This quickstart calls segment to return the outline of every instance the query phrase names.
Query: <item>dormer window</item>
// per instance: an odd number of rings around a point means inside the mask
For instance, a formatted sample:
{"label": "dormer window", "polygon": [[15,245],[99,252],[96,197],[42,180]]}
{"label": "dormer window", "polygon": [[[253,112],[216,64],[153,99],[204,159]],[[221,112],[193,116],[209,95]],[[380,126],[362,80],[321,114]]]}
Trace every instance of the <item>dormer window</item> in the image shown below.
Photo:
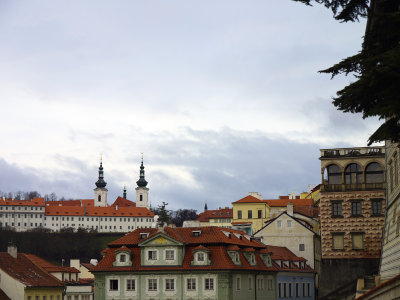
{"label": "dormer window", "polygon": [[147,238],[149,235],[149,233],[140,233],[140,238],[143,239]]}
{"label": "dormer window", "polygon": [[205,258],[205,256],[203,252],[201,252],[197,254],[197,260],[200,262],[204,262]]}
{"label": "dormer window", "polygon": [[251,264],[255,264],[255,255],[253,254],[251,254]]}
{"label": "dormer window", "polygon": [[125,254],[121,254],[120,257],[120,262],[124,263],[125,261],[126,263],[126,255]]}
{"label": "dormer window", "polygon": [[193,236],[197,237],[201,235],[201,230],[195,230],[197,231],[192,231],[193,235]]}

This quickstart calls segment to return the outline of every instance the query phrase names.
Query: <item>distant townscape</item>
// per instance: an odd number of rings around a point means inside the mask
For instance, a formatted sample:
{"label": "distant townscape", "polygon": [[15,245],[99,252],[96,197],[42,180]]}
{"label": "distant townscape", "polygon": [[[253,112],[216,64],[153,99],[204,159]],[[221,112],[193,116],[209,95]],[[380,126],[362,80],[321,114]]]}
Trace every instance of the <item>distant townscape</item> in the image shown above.
{"label": "distant townscape", "polygon": [[387,142],[387,146],[321,149],[321,183],[298,195],[294,193],[272,199],[264,199],[258,192],[252,192],[238,200],[227,201],[227,206],[209,210],[206,202],[203,211],[196,216],[188,214],[182,218],[180,228],[173,224],[165,203],[156,208],[149,207],[149,193],[142,159],[136,190],[136,201],[126,200],[126,191],[109,206],[107,199],[107,192],[102,162],[100,162],[98,180],[95,184],[93,199],[53,201],[38,197],[28,200],[0,199],[0,227],[3,232],[33,232],[39,230],[50,232],[65,232],[120,233],[125,235],[109,243],[101,253],[102,258],[84,262],[78,257],[56,264],[39,257],[34,253],[19,253],[17,245],[11,241],[6,252],[0,253],[0,299],[54,300],[119,299],[354,299],[372,299],[382,286],[396,290],[400,284],[398,244],[400,218],[396,212],[400,193],[399,174],[399,146]]}

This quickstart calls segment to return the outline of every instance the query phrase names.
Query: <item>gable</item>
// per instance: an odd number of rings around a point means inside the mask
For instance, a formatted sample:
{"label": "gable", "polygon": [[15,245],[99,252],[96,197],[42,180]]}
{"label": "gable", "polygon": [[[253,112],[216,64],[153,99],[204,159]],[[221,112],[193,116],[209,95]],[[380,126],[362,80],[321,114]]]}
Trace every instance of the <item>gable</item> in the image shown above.
{"label": "gable", "polygon": [[145,246],[174,246],[183,245],[182,243],[170,237],[165,234],[160,232],[149,238],[139,243],[138,246],[142,247]]}
{"label": "gable", "polygon": [[[256,237],[268,234],[274,234],[286,232],[296,233],[310,235],[314,235],[315,233],[311,230],[306,227],[294,218],[290,216],[285,212],[286,213],[282,213],[277,217],[257,232],[255,234]],[[287,221],[290,220],[291,222],[291,227],[287,227]],[[278,222],[280,221],[281,223],[281,227],[278,227]]]}

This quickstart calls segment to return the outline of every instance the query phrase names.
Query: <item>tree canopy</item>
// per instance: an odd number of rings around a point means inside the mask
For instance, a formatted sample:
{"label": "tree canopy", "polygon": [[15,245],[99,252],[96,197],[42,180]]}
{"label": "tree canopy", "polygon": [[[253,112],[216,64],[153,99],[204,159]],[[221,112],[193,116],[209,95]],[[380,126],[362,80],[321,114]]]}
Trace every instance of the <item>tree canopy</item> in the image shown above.
{"label": "tree canopy", "polygon": [[310,5],[314,2],[321,4],[332,10],[335,19],[343,22],[356,21],[361,17],[368,17],[366,31],[361,51],[353,56],[344,59],[333,66],[320,72],[329,73],[334,77],[339,74],[351,74],[355,76],[356,80],[337,92],[337,96],[333,98],[333,103],[339,111],[355,113],[362,113],[363,118],[377,116],[385,121],[369,138],[368,144],[389,140],[400,143],[400,12],[399,0],[292,0]]}

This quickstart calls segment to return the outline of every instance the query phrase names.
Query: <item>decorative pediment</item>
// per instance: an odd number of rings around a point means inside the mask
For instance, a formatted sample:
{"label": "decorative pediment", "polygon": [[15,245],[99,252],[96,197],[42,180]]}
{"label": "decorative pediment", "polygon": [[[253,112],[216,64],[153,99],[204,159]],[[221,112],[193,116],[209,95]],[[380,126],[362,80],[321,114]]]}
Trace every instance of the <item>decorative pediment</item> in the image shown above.
{"label": "decorative pediment", "polygon": [[148,246],[180,246],[184,244],[176,240],[161,232],[160,232],[155,235],[149,238],[146,239],[137,245],[141,246],[139,247]]}

